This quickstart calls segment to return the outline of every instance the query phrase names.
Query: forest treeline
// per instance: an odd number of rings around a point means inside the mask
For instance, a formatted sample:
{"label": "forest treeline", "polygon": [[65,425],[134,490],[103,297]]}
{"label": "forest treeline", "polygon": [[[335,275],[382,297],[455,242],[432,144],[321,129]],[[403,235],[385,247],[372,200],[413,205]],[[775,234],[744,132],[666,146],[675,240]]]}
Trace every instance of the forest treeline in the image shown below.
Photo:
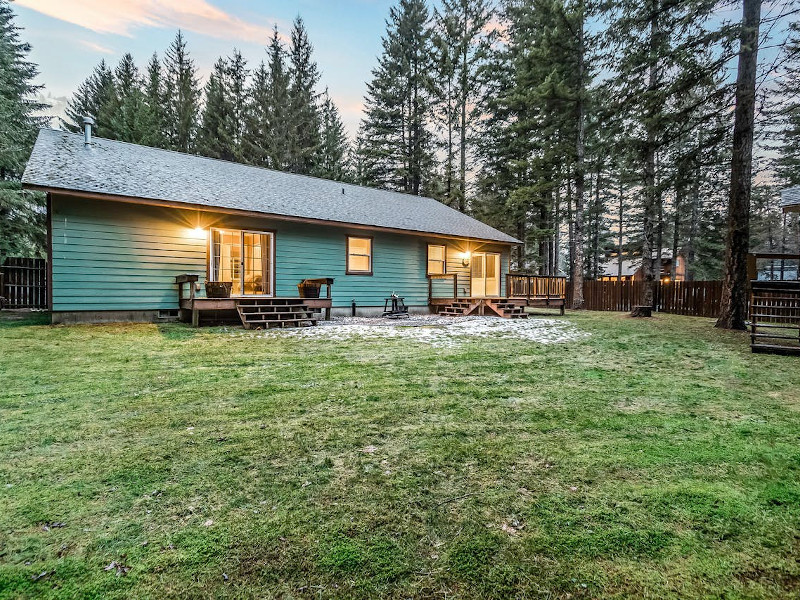
{"label": "forest treeline", "polygon": [[[499,4],[486,0],[400,0],[388,15],[381,50],[367,85],[364,115],[354,139],[348,137],[335,103],[321,84],[312,44],[302,19],[296,19],[285,42],[276,30],[266,44],[266,60],[251,66],[238,50],[218,59],[204,84],[181,32],[164,52],[139,67],[127,53],[116,66],[101,62],[71,98],[63,128],[78,131],[85,113],[95,116],[99,136],[437,198],[525,241],[524,249],[515,251],[514,267],[533,272],[595,278],[612,255],[686,257],[689,279],[717,279],[722,277],[731,158],[734,90],[731,64],[739,49],[741,22],[720,19],[720,11],[735,5],[709,0],[614,0],[508,0]],[[753,249],[796,250],[798,219],[780,214],[777,190],[800,183],[800,36],[788,9],[764,15],[761,41],[777,47],[759,73],[757,134],[762,152],[755,171],[750,244]],[[26,116],[19,129],[39,126],[30,97],[35,66],[29,64],[7,3],[0,1],[3,44],[16,45],[18,94]],[[21,174],[23,151],[12,165],[2,165],[2,178],[10,183]]]}

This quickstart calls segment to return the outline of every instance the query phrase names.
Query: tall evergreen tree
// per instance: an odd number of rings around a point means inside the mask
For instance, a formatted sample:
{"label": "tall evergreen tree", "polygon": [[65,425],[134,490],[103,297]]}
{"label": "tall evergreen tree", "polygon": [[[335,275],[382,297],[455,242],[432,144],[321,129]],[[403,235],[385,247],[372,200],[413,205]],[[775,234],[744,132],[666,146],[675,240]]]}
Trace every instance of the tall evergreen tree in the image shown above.
{"label": "tall evergreen tree", "polygon": [[228,62],[223,58],[219,58],[215,64],[205,87],[205,99],[204,106],[195,146],[198,153],[209,157],[233,161],[235,159],[236,151],[233,129],[233,108],[228,93]]}
{"label": "tall evergreen tree", "polygon": [[197,137],[196,148],[197,152],[205,156],[240,162],[244,162],[243,138],[245,130],[245,115],[247,103],[247,84],[248,72],[245,61],[239,51],[235,50],[229,59],[219,58],[205,87],[205,102]]}
{"label": "tall evergreen tree", "polygon": [[148,124],[145,120],[145,99],[140,74],[131,55],[126,52],[115,71],[113,94],[109,100],[108,112],[110,120],[108,124],[113,139],[140,144],[144,143],[149,135]]}
{"label": "tall evergreen tree", "polygon": [[252,85],[249,91],[249,102],[246,110],[243,149],[246,162],[260,166],[284,171],[289,165],[288,145],[289,141],[289,98],[290,74],[286,64],[286,53],[275,27],[267,51],[269,60],[266,65],[262,62],[255,72]]}
{"label": "tall evergreen tree", "polygon": [[383,49],[378,65],[372,72],[373,79],[368,85],[365,114],[361,129],[361,155],[366,179],[373,185],[415,194],[424,193],[433,181],[434,154],[433,139],[429,127],[429,113],[431,91],[433,87],[430,45],[430,33],[427,27],[428,13],[424,0],[400,0],[399,5],[391,9],[387,26],[388,30],[382,41]]}
{"label": "tall evergreen tree", "polygon": [[144,131],[141,143],[145,145],[162,148],[166,147],[165,126],[165,93],[162,67],[157,54],[155,52],[148,63],[144,84],[143,95],[144,94],[141,120]]}
{"label": "tall evergreen tree", "polygon": [[291,34],[291,46],[289,52],[291,80],[289,91],[289,106],[288,121],[290,127],[288,141],[288,170],[297,173],[308,174],[314,170],[314,162],[320,142],[320,117],[316,87],[320,77],[317,66],[312,57],[313,51],[303,20],[298,16],[294,22]]}
{"label": "tall evergreen tree", "polygon": [[710,74],[716,73],[724,63],[723,52],[712,53],[707,51],[723,38],[722,31],[710,29],[712,13],[717,3],[713,0],[692,0],[677,3],[664,0],[622,0],[606,6],[608,16],[612,21],[607,37],[608,53],[607,67],[615,72],[608,84],[616,101],[614,107],[615,117],[622,123],[623,143],[636,151],[639,167],[642,204],[641,245],[643,284],[639,305],[653,306],[654,283],[659,276],[661,260],[660,249],[663,230],[661,220],[663,186],[671,182],[659,172],[659,158],[669,146],[681,137],[680,133],[698,125],[689,118],[693,107],[681,106],[678,100],[702,84]]}
{"label": "tall evergreen tree", "polygon": [[752,151],[753,147],[757,61],[761,15],[761,0],[744,0],[736,85],[736,98],[731,167],[731,179],[728,211],[724,275],[720,314],[715,326],[728,329],[745,329],[747,316],[747,257],[749,250],[749,227],[752,178]]}
{"label": "tall evergreen tree", "polygon": [[432,43],[436,72],[435,101],[444,133],[443,146],[445,150],[444,171],[444,201],[464,212],[467,207],[467,175],[471,153],[471,136],[474,124],[482,113],[480,73],[489,55],[491,36],[485,28],[493,15],[490,3],[486,0],[443,0],[441,9],[435,10]]}
{"label": "tall evergreen tree", "polygon": [[789,186],[800,186],[800,97],[798,93],[800,86],[800,23],[795,22],[790,25],[788,42],[783,51],[784,59],[787,67],[785,76],[779,81],[775,91],[776,105],[774,110],[776,123],[778,129],[777,138],[779,143],[776,148],[778,155],[774,162],[775,171],[782,185]]}
{"label": "tall evergreen tree", "polygon": [[349,144],[339,112],[326,89],[323,95],[321,106],[321,141],[318,154],[315,161],[316,166],[315,174],[321,177],[338,181],[349,180],[349,175],[347,165],[349,150]]}
{"label": "tall evergreen tree", "polygon": [[48,120],[35,114],[47,107],[32,98],[42,88],[32,83],[38,72],[37,66],[28,60],[31,46],[20,38],[20,29],[14,23],[14,15],[7,1],[0,0],[0,260],[7,255],[36,255],[44,251],[44,220],[43,195],[22,191],[19,181],[39,128],[46,126]]}
{"label": "tall evergreen tree", "polygon": [[190,58],[182,32],[178,31],[165,56],[165,118],[164,123],[167,146],[171,149],[186,152],[191,151],[194,146],[197,124],[197,118],[201,93],[198,84],[195,62]]}
{"label": "tall evergreen tree", "polygon": [[96,120],[95,133],[98,137],[114,138],[114,131],[111,123],[113,114],[112,104],[115,94],[115,88],[114,73],[102,59],[90,76],[83,82],[68,103],[65,112],[66,119],[62,119],[62,126],[69,131],[78,132],[83,130],[83,118],[88,115]]}

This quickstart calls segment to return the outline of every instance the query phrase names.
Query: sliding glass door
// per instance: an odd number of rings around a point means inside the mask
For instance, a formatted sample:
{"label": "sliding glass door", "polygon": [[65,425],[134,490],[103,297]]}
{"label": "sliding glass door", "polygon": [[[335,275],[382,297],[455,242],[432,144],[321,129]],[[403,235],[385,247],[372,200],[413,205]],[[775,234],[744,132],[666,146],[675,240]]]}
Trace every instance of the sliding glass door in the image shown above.
{"label": "sliding glass door", "polygon": [[210,271],[211,281],[232,282],[232,295],[273,295],[273,266],[272,262],[274,238],[273,233],[252,231],[211,229],[211,266]]}
{"label": "sliding glass door", "polygon": [[472,254],[471,265],[471,297],[492,297],[499,296],[500,290],[500,254],[496,253],[478,252]]}

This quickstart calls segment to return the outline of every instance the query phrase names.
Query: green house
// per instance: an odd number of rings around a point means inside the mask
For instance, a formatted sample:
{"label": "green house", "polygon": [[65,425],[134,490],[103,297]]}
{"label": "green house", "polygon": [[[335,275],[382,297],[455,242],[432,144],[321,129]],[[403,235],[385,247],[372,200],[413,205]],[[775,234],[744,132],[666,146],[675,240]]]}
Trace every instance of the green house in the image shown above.
{"label": "green house", "polygon": [[49,301],[53,322],[102,321],[150,321],[194,314],[195,318],[243,305],[315,295],[315,287],[323,292],[305,303],[312,309],[342,314],[370,315],[383,312],[388,297],[399,295],[411,312],[428,312],[460,300],[502,299],[507,293],[510,248],[519,240],[431,199],[91,137],[89,127],[84,135],[52,130],[40,131],[22,180],[27,189],[46,191],[50,274]]}

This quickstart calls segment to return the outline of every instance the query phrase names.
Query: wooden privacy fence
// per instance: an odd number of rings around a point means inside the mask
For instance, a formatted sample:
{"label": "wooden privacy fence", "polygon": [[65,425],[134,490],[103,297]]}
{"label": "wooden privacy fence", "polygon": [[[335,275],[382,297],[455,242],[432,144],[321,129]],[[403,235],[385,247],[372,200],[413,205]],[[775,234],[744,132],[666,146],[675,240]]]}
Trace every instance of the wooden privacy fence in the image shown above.
{"label": "wooden privacy fence", "polygon": [[4,306],[11,308],[47,308],[47,264],[44,259],[30,258],[6,257],[0,265],[0,295],[5,299]]}
{"label": "wooden privacy fence", "polygon": [[[722,291],[722,281],[680,281],[671,283],[655,282],[654,287],[654,310],[667,313],[714,318],[718,316]],[[633,307],[640,304],[643,282],[639,281],[584,281],[585,310],[630,312]],[[571,307],[572,301],[571,286],[567,285],[567,305]]]}

